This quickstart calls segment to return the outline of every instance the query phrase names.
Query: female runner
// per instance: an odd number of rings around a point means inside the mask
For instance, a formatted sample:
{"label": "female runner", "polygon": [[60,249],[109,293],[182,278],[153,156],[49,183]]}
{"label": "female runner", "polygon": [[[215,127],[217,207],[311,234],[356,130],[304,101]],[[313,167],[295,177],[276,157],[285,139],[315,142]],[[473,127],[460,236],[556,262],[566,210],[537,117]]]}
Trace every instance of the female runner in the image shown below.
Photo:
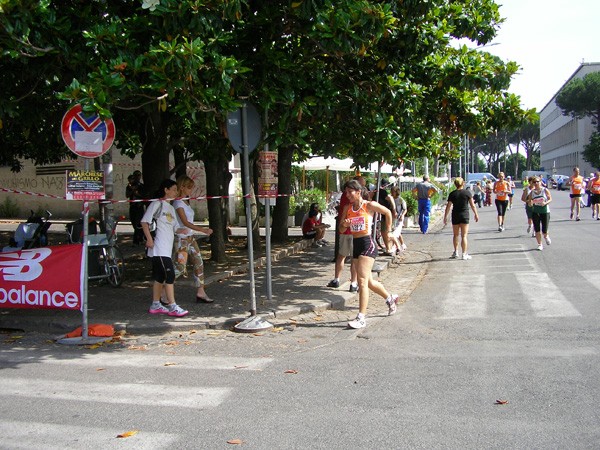
{"label": "female runner", "polygon": [[349,201],[342,211],[339,230],[341,234],[349,229],[353,237],[353,263],[356,269],[359,292],[359,312],[356,318],[348,323],[349,327],[357,329],[366,327],[366,312],[369,300],[369,289],[384,298],[389,309],[388,315],[395,314],[397,307],[398,296],[390,294],[381,283],[372,278],[372,269],[377,253],[377,246],[372,239],[371,234],[374,213],[379,213],[385,216],[388,229],[381,232],[390,234],[390,227],[392,223],[392,215],[390,210],[376,202],[364,200],[363,195],[363,188],[357,180],[349,180],[344,185],[344,192]]}

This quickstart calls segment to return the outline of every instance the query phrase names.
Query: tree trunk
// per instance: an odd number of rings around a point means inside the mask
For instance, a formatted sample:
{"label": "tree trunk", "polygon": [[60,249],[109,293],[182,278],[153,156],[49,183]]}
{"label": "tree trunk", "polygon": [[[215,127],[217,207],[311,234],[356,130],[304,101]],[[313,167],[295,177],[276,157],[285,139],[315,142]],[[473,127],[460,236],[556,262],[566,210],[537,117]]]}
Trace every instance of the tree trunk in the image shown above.
{"label": "tree trunk", "polygon": [[[242,200],[244,203],[244,208],[246,216],[250,215],[251,219],[253,246],[253,250],[260,251],[261,247],[259,224],[258,210],[254,187],[253,175],[254,173],[254,166],[256,165],[256,161],[250,159],[249,164],[249,174],[245,172],[244,164],[242,164],[242,185],[244,197]],[[249,196],[250,202],[250,211],[247,210],[246,205],[246,196]],[[250,192],[246,192],[246,177],[249,177],[249,184]]]}
{"label": "tree trunk", "polygon": [[273,242],[282,242],[286,240],[288,236],[289,195],[291,194],[292,164],[292,159],[294,152],[293,147],[278,148],[278,193],[286,196],[277,197],[273,213],[272,234],[271,234]]}
{"label": "tree trunk", "polygon": [[140,134],[144,143],[142,155],[142,162],[143,180],[148,198],[153,198],[159,186],[162,181],[169,178],[169,169],[168,132],[168,127],[169,121],[165,114],[153,110],[145,119]]}
{"label": "tree trunk", "polygon": [[[223,213],[225,198],[216,198],[207,200],[210,226],[214,233],[210,236],[211,252],[211,260],[221,263],[226,262],[225,241],[228,240],[227,227],[226,219]],[[207,159],[204,163],[206,178],[207,197],[219,196],[224,197],[223,191],[227,192],[227,187],[231,179],[231,175],[227,169],[227,163],[221,155],[215,160],[211,160]]]}

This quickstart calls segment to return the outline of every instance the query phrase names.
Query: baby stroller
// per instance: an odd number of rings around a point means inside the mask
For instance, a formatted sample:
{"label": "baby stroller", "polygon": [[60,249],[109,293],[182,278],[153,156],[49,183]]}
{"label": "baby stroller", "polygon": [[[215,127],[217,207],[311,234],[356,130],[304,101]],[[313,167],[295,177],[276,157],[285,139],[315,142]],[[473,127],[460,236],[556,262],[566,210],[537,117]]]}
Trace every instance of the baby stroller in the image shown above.
{"label": "baby stroller", "polygon": [[46,217],[37,216],[32,210],[31,214],[26,223],[21,223],[17,228],[13,237],[10,239],[9,246],[3,248],[3,252],[43,247],[48,245],[48,240],[47,233],[51,224],[49,220],[52,215],[50,211],[46,211]]}

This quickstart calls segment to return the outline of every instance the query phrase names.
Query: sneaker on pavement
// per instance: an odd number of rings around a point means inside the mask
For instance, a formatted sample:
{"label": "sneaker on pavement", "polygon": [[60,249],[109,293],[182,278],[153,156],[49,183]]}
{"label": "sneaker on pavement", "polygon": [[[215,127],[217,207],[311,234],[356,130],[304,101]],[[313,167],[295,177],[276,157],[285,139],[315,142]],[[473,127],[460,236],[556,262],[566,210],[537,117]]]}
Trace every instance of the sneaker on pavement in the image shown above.
{"label": "sneaker on pavement", "polygon": [[168,315],[173,316],[180,317],[184,316],[189,313],[188,312],[187,310],[183,310],[180,306],[176,305],[173,308],[168,311]]}
{"label": "sneaker on pavement", "polygon": [[545,241],[547,245],[551,245],[551,241],[552,243],[550,236],[546,236],[545,239]]}
{"label": "sneaker on pavement", "polygon": [[502,226],[499,226],[498,228],[498,232],[502,232],[503,229]]}
{"label": "sneaker on pavement", "polygon": [[462,255],[462,259],[465,260],[470,260],[473,258],[470,255],[465,253],[465,254]]}
{"label": "sneaker on pavement", "polygon": [[358,285],[355,286],[351,284],[349,288],[349,292],[358,292],[359,290],[359,289]]}
{"label": "sneaker on pavement", "polygon": [[338,288],[340,284],[339,285],[339,281],[334,279],[335,280],[331,280],[327,285],[327,287]]}
{"label": "sneaker on pavement", "polygon": [[540,251],[544,250],[543,249],[543,245],[542,244],[538,244],[537,250]]}
{"label": "sneaker on pavement", "polygon": [[322,245],[317,242],[313,242],[312,247],[316,248],[320,248]]}
{"label": "sneaker on pavement", "polygon": [[155,314],[165,314],[169,313],[169,311],[166,307],[159,303],[157,307],[153,304],[149,310],[150,313]]}
{"label": "sneaker on pavement", "polygon": [[402,244],[401,247],[401,251],[405,251],[407,250],[407,246],[404,244]]}
{"label": "sneaker on pavement", "polygon": [[456,259],[457,257],[457,252],[455,251],[451,254],[450,259]]}
{"label": "sneaker on pavement", "polygon": [[571,211],[570,218],[571,219],[573,219],[573,215],[574,215]]}
{"label": "sneaker on pavement", "polygon": [[392,295],[390,300],[385,303],[387,304],[389,309],[388,314],[389,316],[395,314],[397,310],[397,306],[398,296],[396,295]]}
{"label": "sneaker on pavement", "polygon": [[532,229],[532,225],[529,225],[527,229],[527,234],[531,233]]}
{"label": "sneaker on pavement", "polygon": [[324,245],[328,245],[329,243],[330,242],[324,239],[321,239],[319,242]]}
{"label": "sneaker on pavement", "polygon": [[349,322],[348,323],[348,327],[355,329],[365,328],[366,326],[366,321],[365,316],[359,313],[355,319]]}

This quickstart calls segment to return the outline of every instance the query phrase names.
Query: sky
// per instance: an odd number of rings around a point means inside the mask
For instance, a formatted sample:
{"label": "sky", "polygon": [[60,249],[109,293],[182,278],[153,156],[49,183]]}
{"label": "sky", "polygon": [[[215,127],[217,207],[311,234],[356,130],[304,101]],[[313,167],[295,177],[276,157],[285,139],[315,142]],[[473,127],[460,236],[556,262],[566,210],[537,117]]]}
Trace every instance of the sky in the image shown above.
{"label": "sky", "polygon": [[495,0],[500,7],[500,15],[506,19],[492,43],[497,45],[488,46],[485,50],[500,57],[505,61],[515,61],[522,69],[514,76],[509,91],[520,96],[523,108],[536,108],[539,113],[583,62],[600,62],[600,33],[597,28],[600,17],[600,0]]}

